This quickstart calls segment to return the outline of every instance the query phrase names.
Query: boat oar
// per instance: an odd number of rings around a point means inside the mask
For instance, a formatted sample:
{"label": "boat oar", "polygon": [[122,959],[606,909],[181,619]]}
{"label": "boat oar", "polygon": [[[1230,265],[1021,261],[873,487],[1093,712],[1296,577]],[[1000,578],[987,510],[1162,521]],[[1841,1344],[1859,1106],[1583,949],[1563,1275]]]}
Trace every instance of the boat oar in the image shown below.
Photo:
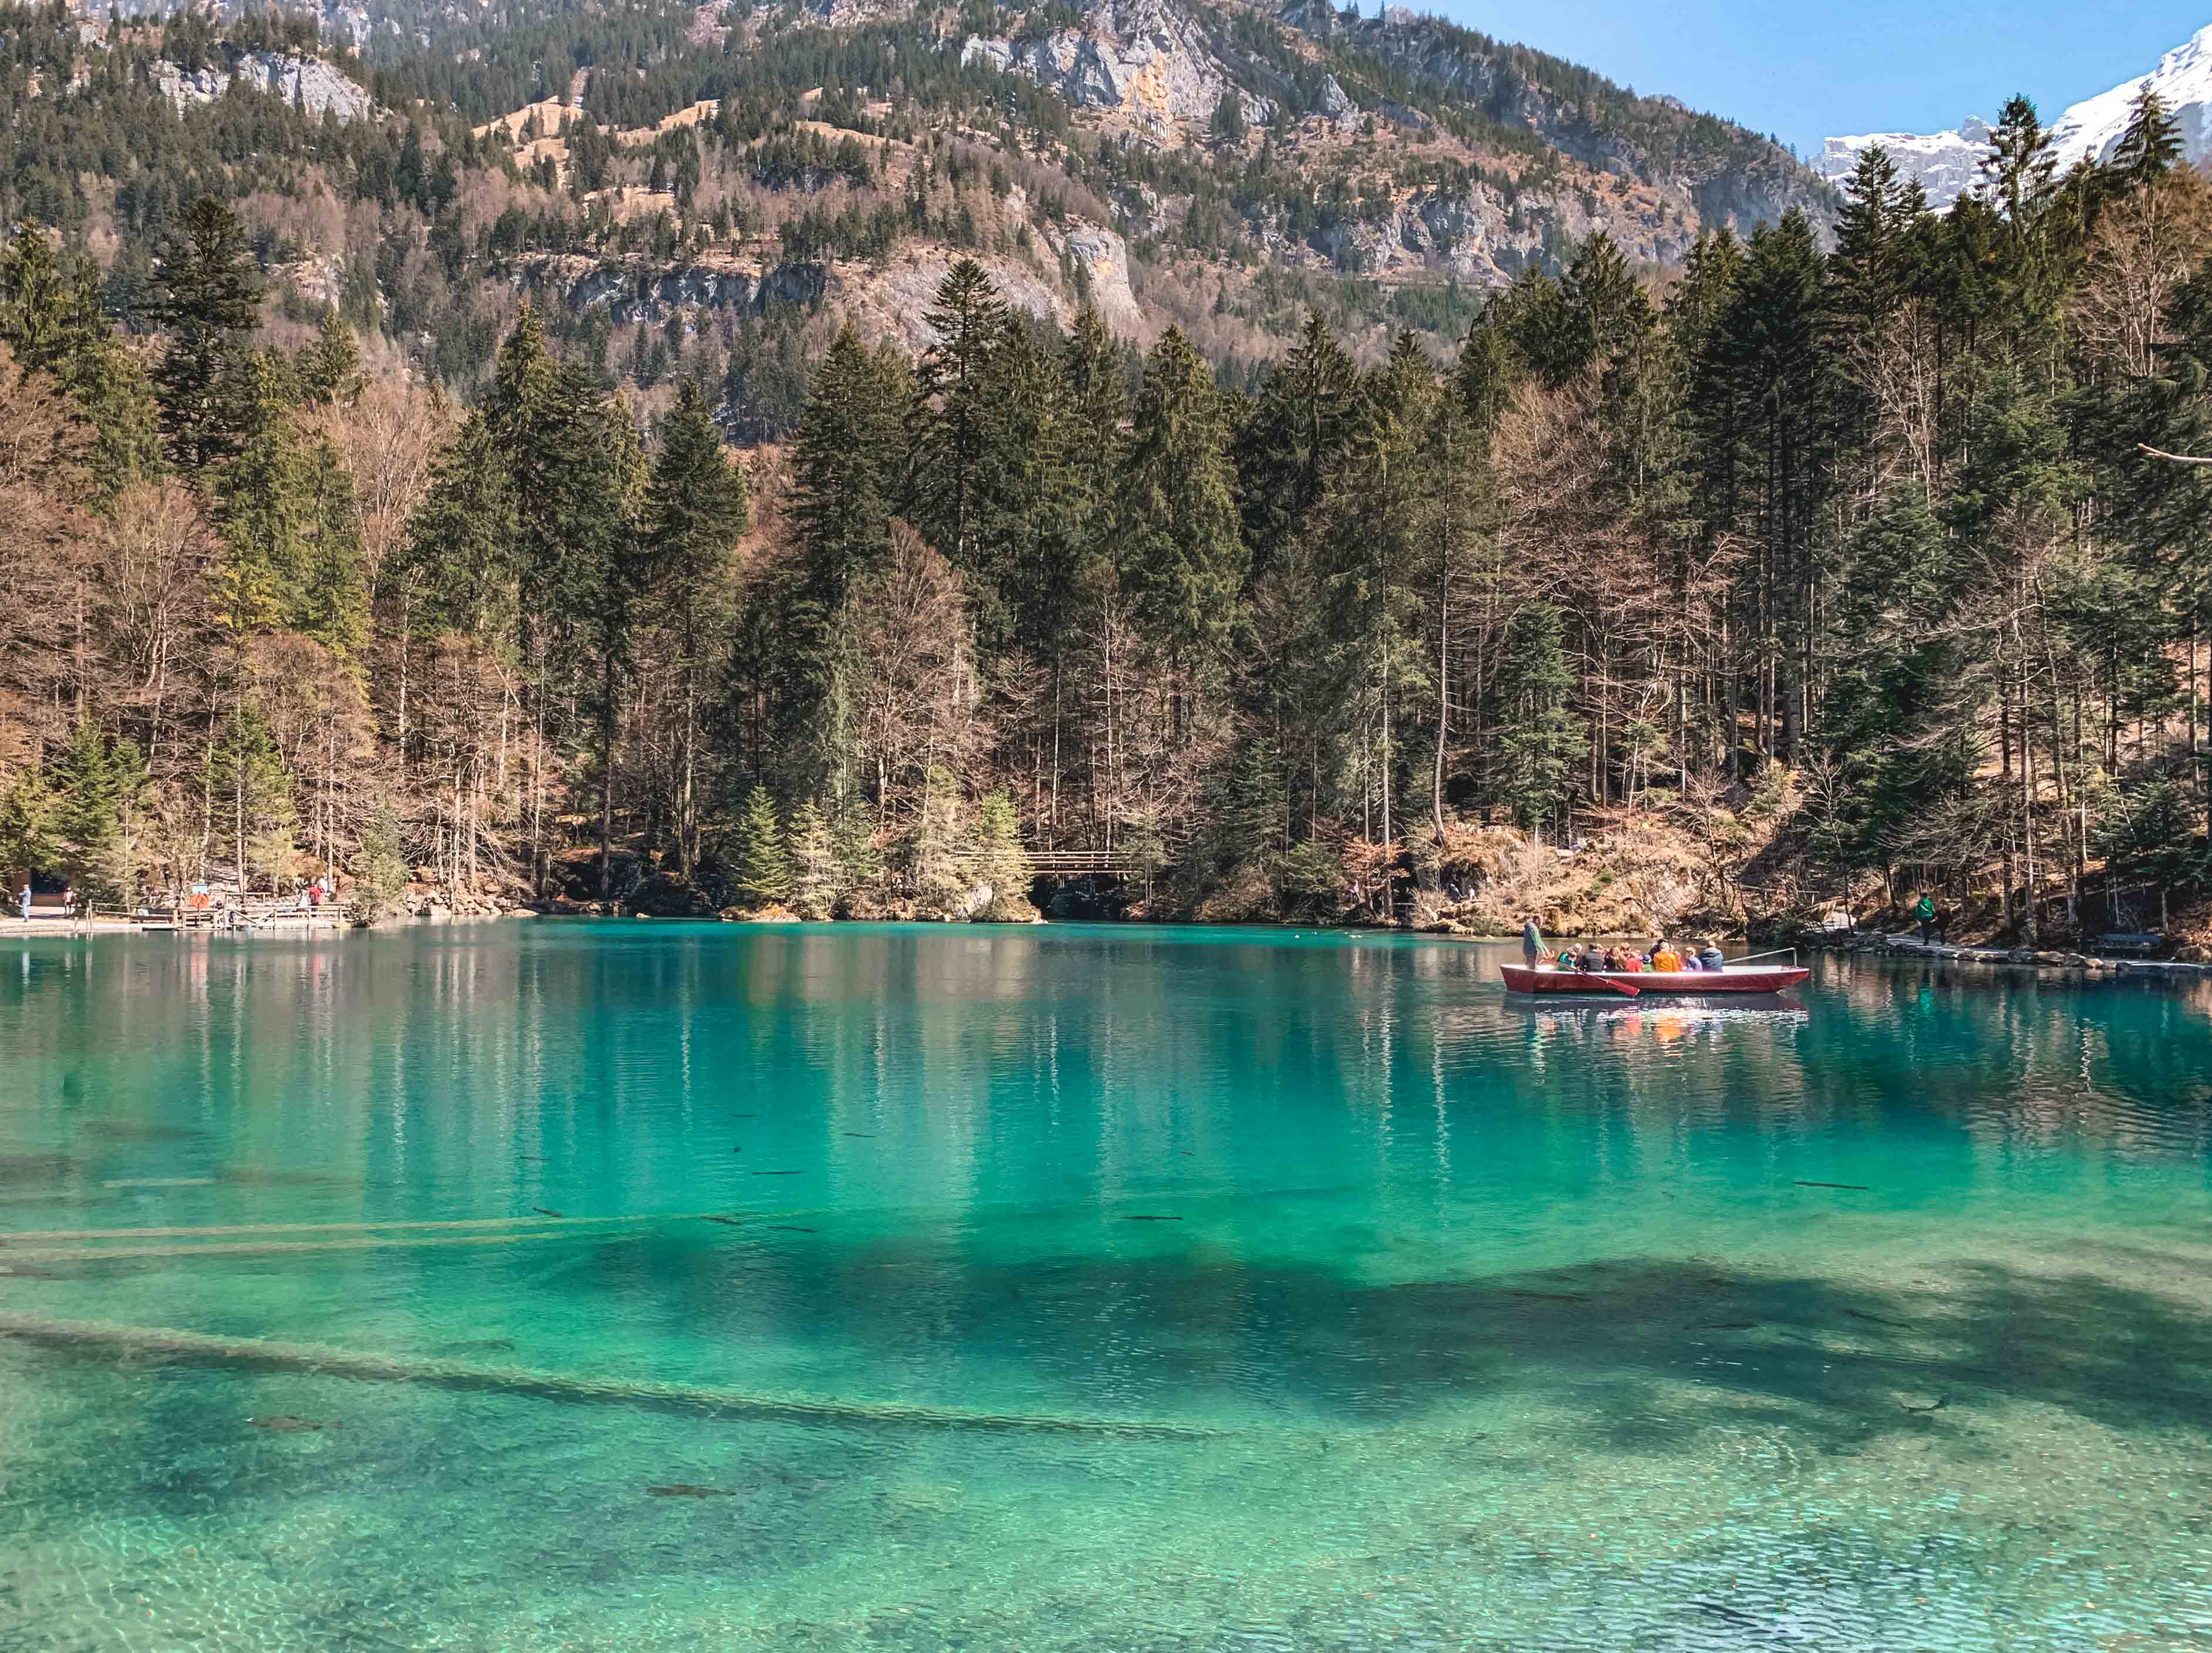
{"label": "boat oar", "polygon": [[1632,998],[1639,996],[1639,990],[1632,984],[1608,977],[1600,976],[1593,978],[1605,986],[1626,996]]}

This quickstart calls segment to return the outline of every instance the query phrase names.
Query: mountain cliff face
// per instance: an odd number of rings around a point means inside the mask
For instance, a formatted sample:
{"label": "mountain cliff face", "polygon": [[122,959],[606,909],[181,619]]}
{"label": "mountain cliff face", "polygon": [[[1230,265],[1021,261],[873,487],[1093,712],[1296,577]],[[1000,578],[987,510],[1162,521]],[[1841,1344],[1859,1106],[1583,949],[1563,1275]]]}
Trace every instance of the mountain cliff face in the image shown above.
{"label": "mountain cliff face", "polygon": [[328,64],[314,58],[260,51],[228,54],[224,67],[204,66],[190,69],[163,60],[154,68],[155,85],[177,106],[210,102],[224,95],[234,84],[271,94],[319,119],[328,111],[341,123],[363,118],[371,112],[371,100],[366,89]]}
{"label": "mountain cliff face", "polygon": [[[732,391],[746,428],[773,434],[803,373],[842,320],[914,348],[933,283],[956,257],[976,257],[1016,306],[1061,323],[1090,301],[1116,334],[1141,346],[1174,324],[1231,374],[1279,353],[1315,310],[1369,360],[1408,327],[1448,352],[1488,292],[1533,269],[1559,270],[1601,232],[1650,270],[1678,264],[1702,233],[1726,224],[1744,234],[1796,209],[1826,231],[1835,192],[1771,140],[1665,98],[1635,95],[1587,69],[1408,11],[1340,15],[1323,0],[1060,0],[1027,9],[969,0],[959,9],[899,0],[367,0],[272,22],[240,1],[77,0],[82,27],[20,23],[24,92],[0,104],[0,218],[30,212],[69,234],[131,211],[165,222],[204,189],[244,201],[266,245],[287,250],[278,287],[385,332],[438,375],[474,376],[526,295],[568,343],[647,390],[676,369],[774,389]],[[118,294],[143,282],[154,249],[124,239]],[[176,115],[159,128],[131,97],[150,85]]]}
{"label": "mountain cliff face", "polygon": [[[1356,187],[1357,209],[1304,212],[1293,197],[1243,190],[1242,215],[1254,247],[1273,260],[1319,261],[1340,272],[1383,279],[1501,285],[1533,266],[1549,267],[1592,233],[1607,232],[1635,259],[1661,267],[1679,262],[1700,231],[1726,223],[1744,234],[1796,208],[1825,227],[1835,206],[1832,192],[1772,142],[1665,99],[1636,97],[1583,70],[1400,8],[1374,18],[1341,18],[1322,0],[1291,0],[1279,9],[1228,9],[1178,0],[1097,0],[1048,29],[1026,27],[1028,14],[1002,13],[1017,27],[1002,34],[968,33],[959,44],[963,65],[1019,76],[1054,92],[1089,127],[1126,142],[1192,153],[1194,160],[1228,175],[1270,154],[1318,180],[1332,173]],[[1127,233],[1157,236],[1190,209],[1149,192],[1124,199]]]}
{"label": "mountain cliff face", "polygon": [[[2166,54],[2157,68],[2070,106],[2049,124],[2057,167],[2062,173],[2083,159],[2100,163],[2110,158],[2126,130],[2132,109],[2143,89],[2155,91],[2177,123],[2187,160],[2197,164],[2212,158],[2212,26],[2206,27],[2182,45]],[[1847,177],[1865,149],[1879,145],[1887,149],[1900,173],[1920,181],[1932,208],[1942,211],[1974,186],[1990,131],[1985,121],[1971,117],[1955,130],[1928,135],[1884,133],[1830,137],[1814,166],[1822,176],[1834,181]]]}

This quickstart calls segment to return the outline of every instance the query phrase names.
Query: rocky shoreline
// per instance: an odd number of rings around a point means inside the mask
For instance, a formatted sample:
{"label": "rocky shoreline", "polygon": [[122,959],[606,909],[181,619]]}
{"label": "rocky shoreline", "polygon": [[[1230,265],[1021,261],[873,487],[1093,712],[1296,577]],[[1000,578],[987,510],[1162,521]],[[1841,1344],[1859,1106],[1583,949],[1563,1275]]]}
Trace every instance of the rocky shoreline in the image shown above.
{"label": "rocky shoreline", "polygon": [[1820,950],[1932,960],[2054,974],[2075,974],[2090,977],[2145,974],[2168,976],[2201,976],[2212,973],[2212,966],[2198,961],[2130,957],[2109,958],[2065,949],[1961,946],[1939,942],[1924,942],[1913,935],[1854,930],[1834,932],[1805,932],[1790,938],[1790,945]]}

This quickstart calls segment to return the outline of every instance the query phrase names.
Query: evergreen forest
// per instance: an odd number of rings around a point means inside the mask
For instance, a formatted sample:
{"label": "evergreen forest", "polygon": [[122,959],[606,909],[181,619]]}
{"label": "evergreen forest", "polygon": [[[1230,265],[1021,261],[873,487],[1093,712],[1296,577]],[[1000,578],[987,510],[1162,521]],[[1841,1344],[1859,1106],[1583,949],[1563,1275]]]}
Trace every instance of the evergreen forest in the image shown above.
{"label": "evergreen forest", "polygon": [[[1322,304],[1276,352],[1235,362],[1170,324],[1139,348],[1085,303],[1065,324],[1010,300],[979,257],[953,257],[922,314],[921,348],[848,323],[790,364],[786,415],[748,425],[720,372],[691,372],[681,341],[647,387],[526,295],[471,362],[402,353],[366,300],[300,301],[228,184],[149,199],[145,257],[99,257],[64,204],[32,205],[0,254],[0,548],[11,618],[0,646],[0,864],[60,872],[109,903],[208,875],[270,890],[328,869],[386,911],[413,885],[459,908],[509,899],[830,915],[1025,916],[1031,858],[1096,851],[1156,916],[1516,921],[1479,888],[1595,821],[1648,817],[1711,854],[1703,910],[1938,887],[2027,942],[2069,921],[2085,881],[2123,877],[2185,896],[2205,886],[2212,552],[2212,196],[2155,100],[2143,100],[2118,156],[2057,176],[2034,108],[2016,98],[1995,127],[1981,186],[1940,218],[1871,150],[1834,216],[1703,228],[1678,269],[1654,269],[1598,230],[1450,318],[1358,348]],[[448,159],[390,159],[434,223]],[[373,169],[389,133],[327,121],[317,138]],[[791,140],[787,167],[844,164]]]}

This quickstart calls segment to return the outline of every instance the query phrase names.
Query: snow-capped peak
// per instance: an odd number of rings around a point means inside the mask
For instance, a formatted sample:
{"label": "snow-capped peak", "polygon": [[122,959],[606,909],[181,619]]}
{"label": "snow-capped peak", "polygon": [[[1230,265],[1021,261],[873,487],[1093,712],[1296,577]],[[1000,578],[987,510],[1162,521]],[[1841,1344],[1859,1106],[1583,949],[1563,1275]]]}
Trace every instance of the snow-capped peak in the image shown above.
{"label": "snow-capped peak", "polygon": [[2175,118],[2188,159],[2197,161],[2208,154],[2208,115],[2212,115],[2212,25],[2208,25],[2184,45],[2166,54],[2155,70],[2069,107],[2051,127],[2054,152],[2061,173],[2085,155],[2098,162],[2108,160],[2124,136],[2140,94],[2147,88],[2157,93],[2168,112]]}
{"label": "snow-capped peak", "polygon": [[[2146,86],[2157,93],[2176,124],[2187,160],[2201,163],[2212,154],[2212,24],[2165,56],[2154,70],[2069,107],[2050,125],[2057,170],[2062,173],[2085,156],[2100,162],[2108,160],[2124,134],[2137,99]],[[1813,169],[1838,184],[1849,175],[1863,150],[1878,144],[1887,150],[1900,174],[1919,181],[1932,209],[1941,212],[1974,186],[1990,134],[1987,122],[1971,117],[1955,130],[1930,135],[1867,134],[1829,138]]]}

